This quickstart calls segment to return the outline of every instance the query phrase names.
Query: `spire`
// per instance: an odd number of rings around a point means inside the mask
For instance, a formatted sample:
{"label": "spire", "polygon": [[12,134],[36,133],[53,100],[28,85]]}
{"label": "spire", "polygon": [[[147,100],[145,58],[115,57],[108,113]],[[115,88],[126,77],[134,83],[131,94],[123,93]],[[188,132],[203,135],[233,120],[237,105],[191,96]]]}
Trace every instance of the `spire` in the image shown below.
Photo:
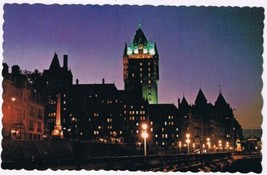
{"label": "spire", "polygon": [[126,56],[127,54],[127,43],[125,43],[124,53],[123,56]]}
{"label": "spire", "polygon": [[227,105],[227,103],[221,92],[220,92],[218,96],[216,101],[215,102],[216,107],[218,105]]}
{"label": "spire", "polygon": [[188,103],[185,97],[183,96],[181,103],[181,106],[188,106]]}
{"label": "spire", "polygon": [[134,37],[133,43],[135,44],[133,45],[143,44],[147,44],[148,40],[147,42],[147,39],[144,34],[142,30],[141,25],[139,25],[139,26]]}
{"label": "spire", "polygon": [[195,105],[200,105],[207,104],[207,100],[204,94],[201,89],[202,88],[200,88],[195,101]]}
{"label": "spire", "polygon": [[139,20],[138,25],[138,29],[141,29],[142,28],[141,23]]}
{"label": "spire", "polygon": [[52,69],[56,69],[60,68],[60,66],[58,58],[56,51],[54,55],[54,56],[49,69],[51,70]]}

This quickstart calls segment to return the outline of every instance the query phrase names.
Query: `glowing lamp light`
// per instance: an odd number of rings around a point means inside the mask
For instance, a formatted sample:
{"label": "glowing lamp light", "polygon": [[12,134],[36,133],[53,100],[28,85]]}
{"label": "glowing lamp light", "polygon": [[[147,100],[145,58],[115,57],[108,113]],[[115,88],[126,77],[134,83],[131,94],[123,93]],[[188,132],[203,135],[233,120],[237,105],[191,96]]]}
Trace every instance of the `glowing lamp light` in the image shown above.
{"label": "glowing lamp light", "polygon": [[17,98],[13,97],[12,96],[11,101],[16,101],[16,99]]}
{"label": "glowing lamp light", "polygon": [[186,143],[189,144],[190,143],[190,139],[186,139]]}
{"label": "glowing lamp light", "polygon": [[145,139],[148,138],[148,133],[147,132],[143,132],[141,136]]}
{"label": "glowing lamp light", "polygon": [[142,124],[142,129],[145,130],[146,130],[148,126],[146,125],[148,124]]}
{"label": "glowing lamp light", "polygon": [[190,138],[190,134],[188,132],[186,135],[186,138]]}

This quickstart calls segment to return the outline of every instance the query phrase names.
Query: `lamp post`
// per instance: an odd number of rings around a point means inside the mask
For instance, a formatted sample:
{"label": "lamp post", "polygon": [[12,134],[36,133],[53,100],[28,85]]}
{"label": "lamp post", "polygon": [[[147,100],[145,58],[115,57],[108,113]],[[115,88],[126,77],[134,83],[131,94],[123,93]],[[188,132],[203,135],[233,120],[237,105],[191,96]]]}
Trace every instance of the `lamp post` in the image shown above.
{"label": "lamp post", "polygon": [[207,140],[208,150],[209,153],[210,151],[211,142],[210,144],[210,138],[208,136]]}
{"label": "lamp post", "polygon": [[228,152],[229,146],[229,142],[226,142],[226,148]]}
{"label": "lamp post", "polygon": [[190,141],[189,137],[190,139],[190,134],[188,132],[186,135],[186,141],[188,148],[188,155],[189,153],[189,148]]}
{"label": "lamp post", "polygon": [[222,145],[222,141],[220,139],[218,142],[219,149],[221,152]]}
{"label": "lamp post", "polygon": [[143,128],[142,135],[141,135],[144,139],[144,156],[148,155],[147,154],[146,145],[146,140],[148,136],[147,129],[147,124],[143,123],[145,124],[142,124],[142,130]]}
{"label": "lamp post", "polygon": [[180,155],[181,153],[182,142],[180,140],[178,144],[179,144],[179,145]]}

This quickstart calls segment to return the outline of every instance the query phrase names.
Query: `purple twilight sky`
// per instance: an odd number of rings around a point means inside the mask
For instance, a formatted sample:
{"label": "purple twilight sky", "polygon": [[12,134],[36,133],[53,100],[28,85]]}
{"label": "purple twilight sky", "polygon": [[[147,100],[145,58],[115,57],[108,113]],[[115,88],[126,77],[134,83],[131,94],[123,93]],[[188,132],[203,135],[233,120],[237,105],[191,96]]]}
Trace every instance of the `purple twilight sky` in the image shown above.
{"label": "purple twilight sky", "polygon": [[130,43],[133,38],[139,22],[141,22],[142,28],[149,41],[156,42],[159,54],[160,77],[158,94],[160,103],[173,103],[177,106],[177,99],[184,95],[189,103],[193,104],[200,86],[209,102],[214,103],[219,93],[219,84],[226,101],[235,109],[234,114],[243,128],[257,128],[261,126],[262,120],[261,110],[262,106],[262,99],[261,95],[262,85],[261,77],[263,60],[262,56],[263,48],[263,26],[264,12],[263,8],[199,7],[134,6],[50,5],[4,4],[4,41],[3,46],[4,54],[4,60],[9,66],[18,65],[23,69],[32,70],[37,69],[41,71],[49,68],[53,55],[57,51],[62,66],[63,54],[69,54],[69,65],[74,76],[73,83],[77,77],[80,83],[100,83],[103,77],[107,83],[114,83],[119,90],[124,88],[122,69],[122,59],[125,42]]}

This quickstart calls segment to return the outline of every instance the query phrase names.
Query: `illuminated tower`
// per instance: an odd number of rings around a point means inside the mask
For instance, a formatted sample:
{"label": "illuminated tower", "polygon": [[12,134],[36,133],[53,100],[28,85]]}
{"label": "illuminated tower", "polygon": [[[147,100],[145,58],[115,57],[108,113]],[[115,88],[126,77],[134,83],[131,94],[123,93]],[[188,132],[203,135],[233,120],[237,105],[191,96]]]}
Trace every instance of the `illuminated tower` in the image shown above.
{"label": "illuminated tower", "polygon": [[52,135],[55,137],[58,137],[63,138],[63,133],[61,123],[61,98],[59,93],[57,96],[56,114],[56,120],[53,132],[52,131]]}
{"label": "illuminated tower", "polygon": [[159,62],[159,57],[156,45],[157,43],[149,42],[144,34],[140,24],[139,25],[135,35],[132,43],[128,47],[126,42],[123,57],[123,68],[124,80],[125,90],[131,90],[135,91],[140,90],[142,91],[142,97],[147,100],[151,104],[158,104],[158,95],[157,88],[158,90],[159,71],[158,60]]}

